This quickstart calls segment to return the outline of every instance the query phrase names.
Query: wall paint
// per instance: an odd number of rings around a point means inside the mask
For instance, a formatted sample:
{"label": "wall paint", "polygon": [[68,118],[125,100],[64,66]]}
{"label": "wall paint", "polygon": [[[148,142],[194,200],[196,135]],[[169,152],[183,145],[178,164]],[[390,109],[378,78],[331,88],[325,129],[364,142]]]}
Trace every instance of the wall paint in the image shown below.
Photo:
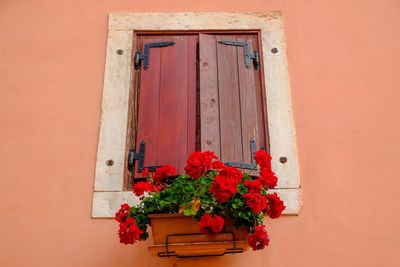
{"label": "wall paint", "polygon": [[[400,209],[396,206],[400,200],[400,138],[399,72],[400,52],[400,2],[396,0],[377,1],[261,0],[180,1],[176,0],[120,1],[65,1],[4,1],[0,2],[0,208],[0,266],[163,266],[315,266],[400,266]],[[107,13],[123,11],[266,11],[282,10],[285,16],[289,64],[302,179],[304,206],[299,216],[282,218],[268,224],[272,243],[267,250],[217,258],[184,260],[155,258],[149,255],[146,247],[150,241],[131,246],[120,245],[115,233],[117,225],[112,220],[90,219],[91,204],[107,33]]]}

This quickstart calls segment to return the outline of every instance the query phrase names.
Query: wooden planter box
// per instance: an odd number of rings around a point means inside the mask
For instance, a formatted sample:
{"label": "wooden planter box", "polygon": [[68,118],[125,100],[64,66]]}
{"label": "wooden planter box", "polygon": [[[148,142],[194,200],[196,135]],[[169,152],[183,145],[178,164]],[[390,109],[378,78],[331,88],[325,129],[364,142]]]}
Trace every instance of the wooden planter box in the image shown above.
{"label": "wooden planter box", "polygon": [[228,221],[225,226],[222,232],[211,236],[207,236],[199,231],[198,222],[189,217],[178,214],[154,214],[149,216],[154,245],[149,247],[150,252],[161,257],[167,257],[171,256],[184,257],[209,256],[221,256],[227,253],[240,253],[248,249],[247,236],[247,229],[243,228],[237,229]]}

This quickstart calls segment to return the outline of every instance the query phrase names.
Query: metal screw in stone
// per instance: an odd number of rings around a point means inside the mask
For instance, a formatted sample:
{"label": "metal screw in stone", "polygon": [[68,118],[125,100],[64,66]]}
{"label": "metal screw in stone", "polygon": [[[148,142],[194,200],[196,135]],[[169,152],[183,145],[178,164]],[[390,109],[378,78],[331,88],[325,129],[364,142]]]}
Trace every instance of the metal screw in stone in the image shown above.
{"label": "metal screw in stone", "polygon": [[287,162],[287,157],[280,157],[279,161],[283,164]]}

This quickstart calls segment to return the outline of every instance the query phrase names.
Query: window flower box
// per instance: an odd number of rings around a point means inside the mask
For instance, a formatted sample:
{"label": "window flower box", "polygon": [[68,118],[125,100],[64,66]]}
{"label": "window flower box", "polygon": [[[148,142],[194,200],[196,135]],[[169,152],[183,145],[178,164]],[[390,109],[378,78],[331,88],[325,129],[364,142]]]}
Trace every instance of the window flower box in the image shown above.
{"label": "window flower box", "polygon": [[235,228],[231,222],[227,221],[224,228],[219,234],[209,235],[200,232],[198,223],[190,217],[179,214],[150,214],[149,217],[153,241],[155,245],[148,248],[151,253],[160,256],[176,256],[181,257],[200,256],[211,255],[209,256],[222,255],[228,253],[240,253],[247,250],[249,246],[247,241],[248,230],[244,227],[240,228]]}
{"label": "window flower box", "polygon": [[269,239],[264,223],[264,216],[267,215],[274,220],[279,217],[286,206],[276,193],[268,193],[268,189],[276,187],[277,178],[271,169],[271,158],[265,151],[261,150],[256,153],[254,158],[259,167],[258,176],[252,176],[222,162],[211,152],[195,152],[189,157],[185,168],[186,174],[176,176],[176,171],[174,167],[166,165],[156,169],[151,176],[146,169],[142,174],[148,179],[135,184],[133,191],[141,200],[137,206],[131,207],[127,204],[122,204],[120,209],[116,214],[116,219],[119,223],[119,235],[121,243],[130,244],[149,238],[147,229],[150,225],[155,246],[149,246],[149,251],[161,257],[176,256],[180,257],[233,254],[243,252],[250,246],[255,250],[264,249],[269,243]]}

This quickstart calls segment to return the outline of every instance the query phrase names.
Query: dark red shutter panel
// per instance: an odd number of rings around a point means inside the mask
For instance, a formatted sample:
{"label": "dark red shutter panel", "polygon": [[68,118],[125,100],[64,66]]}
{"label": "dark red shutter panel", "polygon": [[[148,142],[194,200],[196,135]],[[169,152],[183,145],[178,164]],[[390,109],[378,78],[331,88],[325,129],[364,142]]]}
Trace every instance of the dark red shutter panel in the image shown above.
{"label": "dark red shutter panel", "polygon": [[[140,142],[145,141],[145,166],[151,166],[169,164],[177,167],[179,173],[183,171],[188,154],[195,150],[196,114],[196,48],[197,36],[162,36],[153,38],[145,37],[143,44],[151,42],[173,41],[176,45],[150,49],[149,65],[146,70],[141,66],[138,109],[138,118],[136,140],[136,151],[140,146]],[[136,172],[135,177],[142,176]]]}
{"label": "dark red shutter panel", "polygon": [[264,118],[260,74],[252,65],[248,70],[245,65],[244,47],[220,44],[217,40],[237,40],[248,42],[252,47],[252,51],[258,49],[256,35],[214,35],[200,34],[199,42],[200,52],[200,84],[201,130],[201,144],[202,150],[212,150],[224,161],[251,162],[250,140],[254,138],[258,148],[266,145],[265,129],[266,125]]}

